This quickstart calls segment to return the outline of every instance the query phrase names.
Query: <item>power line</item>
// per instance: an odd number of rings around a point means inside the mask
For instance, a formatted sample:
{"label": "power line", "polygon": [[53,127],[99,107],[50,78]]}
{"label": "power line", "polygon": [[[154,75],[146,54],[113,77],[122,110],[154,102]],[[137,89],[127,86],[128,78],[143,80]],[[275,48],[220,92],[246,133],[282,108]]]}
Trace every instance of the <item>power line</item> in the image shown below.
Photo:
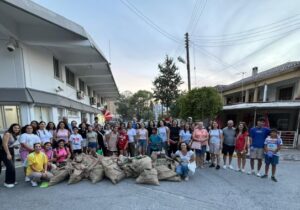
{"label": "power line", "polygon": [[193,28],[190,33],[192,34],[197,27],[199,21],[201,16],[202,16],[203,13],[207,3],[207,0],[205,0],[205,1],[201,10],[197,18],[196,23],[195,23]]}
{"label": "power line", "polygon": [[192,26],[195,21],[197,14],[199,10],[198,10],[201,5],[202,0],[195,0],[195,3],[192,11],[192,15],[191,15],[189,23],[186,29],[187,33],[188,31],[189,33]]}

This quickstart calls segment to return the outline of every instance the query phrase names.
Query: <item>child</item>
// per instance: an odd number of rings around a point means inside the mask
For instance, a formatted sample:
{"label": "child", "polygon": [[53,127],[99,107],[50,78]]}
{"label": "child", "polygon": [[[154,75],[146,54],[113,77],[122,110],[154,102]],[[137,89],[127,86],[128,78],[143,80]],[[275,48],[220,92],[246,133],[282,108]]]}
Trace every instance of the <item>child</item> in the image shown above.
{"label": "child", "polygon": [[152,133],[149,139],[149,144],[147,145],[150,145],[150,155],[151,155],[153,151],[157,152],[162,150],[162,143],[163,145],[162,139],[157,133],[157,128],[153,128],[152,131]]}
{"label": "child", "polygon": [[41,151],[45,153],[48,159],[47,170],[50,171],[54,170],[56,169],[56,165],[52,163],[55,162],[54,153],[53,149],[52,151],[52,146],[51,142],[46,142],[45,144],[44,142],[44,147]]}
{"label": "child", "polygon": [[120,155],[127,156],[128,140],[128,136],[126,131],[123,127],[123,129],[119,131],[118,143],[118,147]]}
{"label": "child", "polygon": [[83,140],[82,136],[78,133],[79,131],[78,127],[73,127],[73,134],[70,135],[70,139],[69,140],[71,145],[71,149],[72,149],[74,155],[79,154],[83,153],[82,152],[82,144]]}
{"label": "child", "polygon": [[277,179],[275,177],[276,170],[276,166],[279,162],[279,157],[278,152],[281,148],[282,142],[282,140],[279,136],[278,138],[278,133],[276,129],[272,129],[270,132],[270,136],[267,137],[264,144],[265,144],[264,148],[265,154],[265,174],[261,177],[263,178],[267,178],[268,176],[269,165],[271,164],[272,166],[272,174],[271,179],[275,182],[277,182]]}

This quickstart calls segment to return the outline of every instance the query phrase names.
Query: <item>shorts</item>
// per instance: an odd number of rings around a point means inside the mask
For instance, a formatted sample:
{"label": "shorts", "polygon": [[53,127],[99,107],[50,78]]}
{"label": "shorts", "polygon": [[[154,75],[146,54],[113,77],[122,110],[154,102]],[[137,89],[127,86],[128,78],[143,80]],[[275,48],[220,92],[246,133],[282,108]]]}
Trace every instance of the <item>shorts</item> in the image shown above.
{"label": "shorts", "polygon": [[222,151],[223,155],[225,155],[229,154],[231,157],[233,155],[235,148],[235,146],[231,146],[224,144],[223,145]]}
{"label": "shorts", "polygon": [[266,153],[265,155],[265,164],[267,165],[271,165],[269,164],[273,165],[277,165],[279,162],[279,156],[275,155],[274,155],[271,157],[269,157]]}
{"label": "shorts", "polygon": [[264,157],[264,149],[262,148],[250,148],[250,159],[263,159]]}
{"label": "shorts", "polygon": [[218,144],[210,143],[209,148],[210,146],[210,153],[215,154],[220,154],[220,144]]}
{"label": "shorts", "polygon": [[202,145],[201,148],[202,149],[195,149],[195,152],[196,156],[203,156],[204,155],[206,151],[206,147],[208,147],[206,145]]}
{"label": "shorts", "polygon": [[246,159],[247,152],[243,152],[243,153],[240,151],[236,151],[237,157],[238,158]]}
{"label": "shorts", "polygon": [[95,142],[89,142],[88,145],[89,148],[96,149],[97,147],[97,143]]}
{"label": "shorts", "polygon": [[138,147],[144,149],[142,150],[146,150],[147,146],[147,141],[145,140],[140,139],[139,141],[138,139]]}

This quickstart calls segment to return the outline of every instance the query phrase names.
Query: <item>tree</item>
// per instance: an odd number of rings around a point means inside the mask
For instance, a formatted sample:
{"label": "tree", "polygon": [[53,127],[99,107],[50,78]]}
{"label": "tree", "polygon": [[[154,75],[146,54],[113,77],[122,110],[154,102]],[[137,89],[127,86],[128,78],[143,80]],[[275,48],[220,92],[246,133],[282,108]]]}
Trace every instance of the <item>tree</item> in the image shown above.
{"label": "tree", "polygon": [[159,64],[158,66],[159,70],[159,75],[155,79],[153,82],[154,87],[153,89],[154,93],[153,95],[156,101],[160,101],[162,105],[166,107],[168,113],[168,110],[170,106],[178,97],[180,93],[179,86],[183,83],[180,75],[178,71],[178,68],[173,61],[174,60],[167,55],[165,60],[163,64]]}
{"label": "tree", "polygon": [[130,99],[132,94],[126,94],[130,91],[126,91],[128,92],[121,93],[120,96],[115,104],[117,107],[117,109],[116,110],[119,115],[121,115],[121,116],[123,120],[127,120],[132,119],[132,117],[134,113],[134,111],[130,104]]}
{"label": "tree", "polygon": [[201,88],[197,88],[193,89],[186,94],[182,96],[178,99],[176,104],[178,109],[180,109],[180,117],[182,118],[186,118],[191,117],[194,119],[200,119],[211,118],[209,119],[215,118],[217,114],[221,111],[222,107],[222,101],[220,96],[215,88],[211,87],[203,87]]}

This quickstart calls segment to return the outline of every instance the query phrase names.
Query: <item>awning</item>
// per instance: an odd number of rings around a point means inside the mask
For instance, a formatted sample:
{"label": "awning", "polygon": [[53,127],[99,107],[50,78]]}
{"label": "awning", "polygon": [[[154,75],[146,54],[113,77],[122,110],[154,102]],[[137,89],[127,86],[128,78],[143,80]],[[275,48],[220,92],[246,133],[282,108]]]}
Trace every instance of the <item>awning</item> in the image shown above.
{"label": "awning", "polygon": [[253,109],[258,108],[256,109],[271,108],[300,108],[300,101],[289,101],[287,102],[275,102],[257,103],[245,103],[230,105],[223,106],[223,110],[229,110],[246,109]]}

